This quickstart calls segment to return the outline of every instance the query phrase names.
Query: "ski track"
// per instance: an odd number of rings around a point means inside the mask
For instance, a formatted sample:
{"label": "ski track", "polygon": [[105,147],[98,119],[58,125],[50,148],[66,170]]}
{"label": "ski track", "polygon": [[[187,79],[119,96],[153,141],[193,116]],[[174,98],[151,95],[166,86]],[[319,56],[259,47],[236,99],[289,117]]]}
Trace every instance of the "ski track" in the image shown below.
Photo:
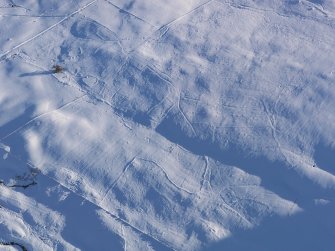
{"label": "ski track", "polygon": [[17,132],[23,128],[27,126],[32,122],[40,118],[55,112],[67,107],[68,106],[75,103],[79,101],[88,95],[86,94],[83,95],[79,97],[76,97],[76,98],[50,111],[45,112],[34,117],[24,124],[18,127],[14,130],[0,139],[0,142],[4,140]]}
{"label": "ski track", "polygon": [[[204,183],[208,183],[209,186],[212,191],[212,187],[210,181],[210,177],[208,180],[207,175],[207,173],[212,172],[208,169],[210,169],[209,165],[209,161],[207,156],[204,156],[205,166],[204,171],[202,175],[202,180],[201,184],[200,191],[202,190],[204,185],[206,184]],[[211,175],[210,173],[209,176]]]}
{"label": "ski track", "polygon": [[128,15],[132,16],[141,21],[151,26],[152,27],[153,27],[157,28],[158,27],[145,20],[126,10],[123,9],[115,4],[108,0],[103,0],[114,7],[119,10],[123,12],[128,14]]}
{"label": "ski track", "polygon": [[164,35],[165,34],[167,33],[171,25],[172,26],[175,23],[189,15],[192,14],[201,8],[205,7],[205,6],[215,0],[210,0],[194,8],[190,11],[176,18],[161,26],[156,30],[154,31],[141,43],[129,52],[129,54],[132,54],[137,51],[144,45],[149,41],[154,38],[157,34],[157,33],[161,33],[159,37],[163,36],[162,35],[162,30]]}
{"label": "ski track", "polygon": [[168,28],[179,21],[185,18],[185,17],[190,15],[194,13],[200,9],[204,7],[214,1],[216,0],[209,0],[195,7],[191,10],[184,14],[170,21],[162,26],[161,27],[160,29],[164,28]]}
{"label": "ski track", "polygon": [[15,46],[9,50],[0,55],[0,59],[1,61],[5,59],[11,53],[19,48],[32,41],[46,33],[73,16],[81,12],[99,0],[94,0],[73,12],[62,19],[58,22],[52,25],[46,29],[42,31],[28,39]]}
{"label": "ski track", "polygon": [[136,159],[137,157],[137,155],[134,155],[136,156],[132,158],[125,166],[122,171],[119,175],[112,183],[106,191],[104,196],[102,198],[100,202],[99,203],[99,204],[103,203],[103,202],[107,196],[110,190],[111,191],[113,189],[120,179],[124,176],[128,169]]}
{"label": "ski track", "polygon": [[235,209],[230,206],[224,199],[221,194],[220,196],[222,203],[223,201],[223,206],[229,211],[233,214],[235,215],[242,220],[248,225],[246,226],[253,226],[253,225],[248,219],[247,220],[245,216],[240,213]]}
{"label": "ski track", "polygon": [[164,175],[169,182],[175,187],[179,190],[183,191],[188,194],[191,195],[196,194],[192,192],[191,192],[186,189],[179,186],[171,179],[164,168],[157,163],[155,161],[142,158],[139,158],[139,159],[153,164],[160,169],[161,169],[161,170],[164,174]]}
{"label": "ski track", "polygon": [[[123,168],[119,175],[109,186],[99,202],[95,202],[91,199],[67,186],[46,173],[41,172],[41,174],[47,177],[66,189],[102,210],[111,217],[121,223],[121,230],[124,241],[124,249],[127,249],[126,237],[124,233],[124,227],[129,227],[136,233],[147,238],[153,243],[157,243],[169,249],[174,250],[169,244],[157,237],[133,225],[112,212],[108,211],[102,204],[109,193],[126,174],[128,170],[136,159],[149,162],[161,170],[168,182],[178,189],[183,191],[190,195],[197,194],[189,191],[178,185],[171,179],[166,171],[163,167],[153,160],[145,159],[135,155]],[[125,54],[120,42],[121,49],[126,56],[125,60],[121,65],[112,81],[117,79],[119,74],[128,63],[129,55],[134,54],[146,43],[160,32],[159,37],[164,37],[171,27],[183,19],[209,4],[214,2],[239,9],[261,13],[266,12],[271,12],[282,17],[289,18],[292,16],[279,13],[271,9],[256,8],[244,5],[237,5],[229,1],[225,2],[214,0],[210,0],[205,2],[186,13],[166,23],[158,28],[147,21],[119,7],[108,0],[103,0],[119,10],[157,29],[135,48]],[[105,104],[111,109],[112,113],[126,121],[129,120],[116,112],[113,104],[102,96],[88,88],[82,88],[75,79],[76,78],[70,72],[68,78],[75,84],[69,86],[80,90],[83,95],[63,104],[52,110],[40,114],[34,117],[27,122],[21,125],[0,139],[0,147],[2,141],[6,139],[24,128],[36,120],[64,108],[81,100],[85,97]],[[65,21],[89,7],[99,0],[95,0],[90,2],[73,12],[65,16],[42,16],[14,15],[14,16],[46,18],[62,18],[62,19],[44,30],[20,43],[0,55],[0,61],[8,58],[6,57],[16,50],[40,37]],[[268,122],[268,128],[270,128],[272,137],[284,158],[287,160],[286,156],[276,134],[276,119],[275,115],[271,113],[263,100],[260,101]],[[176,92],[177,105],[173,104],[165,110],[161,119],[162,120],[166,117],[173,108],[178,109],[181,115],[194,135],[197,136],[194,126],[183,110],[180,104],[181,100],[188,97],[182,97],[183,92],[179,91],[179,96]],[[200,192],[207,187],[213,191],[211,184],[211,170],[207,156],[203,156],[205,164],[200,187]],[[248,226],[255,225],[245,216],[227,203],[222,195],[220,195],[223,207],[233,215],[241,220]],[[171,77],[155,68],[149,68],[156,73],[158,77],[167,82],[177,91],[177,89],[171,81]],[[29,162],[24,161],[20,157],[8,152],[11,156],[34,169],[41,170],[40,168]],[[332,16],[313,3],[308,2],[301,0],[302,4],[314,6],[319,11],[326,16],[332,18]],[[275,111],[281,96],[287,89],[282,88],[275,103]],[[148,113],[158,106],[170,99],[166,97],[150,109]],[[248,128],[248,126],[220,126],[216,128]],[[316,43],[302,37],[296,37],[311,44]],[[237,51],[229,50],[229,54],[243,55]],[[295,200],[290,209],[292,215],[296,202]],[[228,105],[226,106],[238,110],[244,107],[232,107]],[[63,83],[58,77],[53,75],[59,83]],[[111,97],[112,100],[119,90],[117,90]],[[181,145],[177,144],[177,147],[184,149]],[[319,41],[325,44],[331,45],[324,41]],[[232,185],[223,189],[235,187]],[[164,74],[167,79],[161,76]],[[252,185],[244,185],[247,187]],[[243,185],[237,185],[242,187]]]}
{"label": "ski track", "polygon": [[[91,200],[83,195],[79,192],[75,191],[70,187],[69,187],[62,183],[58,180],[51,176],[50,176],[46,173],[44,173],[40,167],[36,166],[32,163],[23,161],[20,157],[11,153],[10,153],[12,157],[25,164],[35,170],[40,170],[39,174],[44,176],[54,181],[62,187],[70,191],[75,195],[81,197],[83,200],[96,206],[97,208],[102,210],[110,216],[118,221],[123,225],[129,227],[135,232],[146,237],[152,241],[153,242],[163,246],[171,250],[175,250],[168,244],[156,237],[133,225],[129,222],[123,219],[111,212],[100,204],[102,201],[98,202],[98,203]],[[132,161],[128,163],[127,167],[125,167],[124,171],[127,169],[136,158],[135,156]],[[123,171],[119,177],[121,177],[122,176],[124,172]],[[35,205],[30,205],[31,207]],[[3,208],[7,210],[4,206]]]}
{"label": "ski track", "polygon": [[181,93],[180,93],[178,101],[178,107],[177,105],[179,112],[180,110],[180,113],[190,128],[193,134],[193,136],[197,137],[197,134],[191,122],[188,118],[183,111],[183,110],[180,105],[181,95]]}

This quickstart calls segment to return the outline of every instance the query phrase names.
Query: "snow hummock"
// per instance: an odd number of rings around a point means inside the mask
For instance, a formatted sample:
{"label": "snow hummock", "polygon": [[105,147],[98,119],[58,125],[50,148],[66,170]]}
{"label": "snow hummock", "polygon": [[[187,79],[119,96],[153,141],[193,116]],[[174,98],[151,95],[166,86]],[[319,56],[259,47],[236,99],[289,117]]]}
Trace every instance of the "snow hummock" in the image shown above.
{"label": "snow hummock", "polygon": [[[331,250],[335,243],[332,232],[335,226],[334,210],[335,180],[334,162],[335,122],[335,49],[335,3],[331,0],[269,1],[223,0],[155,0],[78,0],[64,1],[0,0],[0,98],[0,223],[0,248],[13,249],[23,247],[29,250],[289,250]],[[58,64],[61,71],[54,70]]]}

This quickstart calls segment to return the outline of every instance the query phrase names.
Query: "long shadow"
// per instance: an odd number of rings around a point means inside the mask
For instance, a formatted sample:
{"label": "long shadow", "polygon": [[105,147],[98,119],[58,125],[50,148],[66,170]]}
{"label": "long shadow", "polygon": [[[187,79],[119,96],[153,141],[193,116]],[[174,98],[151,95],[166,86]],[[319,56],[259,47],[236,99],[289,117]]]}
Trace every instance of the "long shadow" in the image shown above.
{"label": "long shadow", "polygon": [[[97,212],[100,208],[87,200],[83,204],[84,199],[65,188],[61,188],[50,195],[45,192],[60,186],[55,181],[43,175],[39,175],[36,180],[36,185],[20,191],[29,197],[34,198],[38,202],[58,212],[65,217],[65,226],[61,233],[64,239],[82,250],[116,250],[124,250],[124,239],[116,233],[106,227],[104,221],[97,216]],[[7,138],[5,143],[9,143],[10,145],[14,146],[9,156],[6,160],[0,159],[0,180],[8,181],[19,173],[23,172],[25,161],[30,158],[25,145],[24,138],[19,134],[14,134]],[[150,238],[139,231],[133,229],[138,236],[145,241],[156,250],[170,250],[169,248],[154,239]],[[28,224],[33,225],[35,224],[29,215],[25,213],[24,219]],[[22,162],[17,159],[12,157],[12,154],[18,155]],[[62,196],[62,192],[67,195],[61,199],[58,197]],[[115,222],[121,220],[114,218]],[[122,222],[123,225],[127,226],[127,223]],[[64,248],[60,244],[60,249]],[[130,224],[128,227],[131,228]]]}
{"label": "long shadow", "polygon": [[[31,198],[35,199],[37,203],[40,203],[58,212],[65,217],[65,226],[61,233],[63,239],[69,242],[81,250],[123,250],[124,240],[117,234],[107,228],[102,220],[97,215],[97,211],[101,209],[92,203],[87,201],[83,202],[83,198],[70,191],[65,188],[60,188],[60,190],[55,190],[50,196],[45,192],[60,186],[55,181],[41,174],[33,181],[34,185],[28,184],[30,189],[22,189],[20,192]],[[20,174],[29,171],[26,162],[29,158],[29,153],[25,146],[26,143],[21,134],[13,134],[5,140],[5,143],[15,147],[12,148],[10,154],[6,160],[0,158],[0,182],[4,183]],[[36,224],[30,215],[23,213],[24,221],[33,226]],[[62,192],[65,197],[61,200]],[[64,249],[60,243],[60,250]],[[16,127],[17,123],[12,124]]]}
{"label": "long shadow", "polygon": [[[98,217],[97,213],[100,209],[99,207],[68,190],[65,188],[61,187],[53,180],[41,174],[37,177],[38,185],[25,190],[19,191],[27,196],[36,200],[36,203],[39,203],[61,214],[65,219],[65,227],[60,233],[63,239],[67,241],[81,250],[98,250],[105,251],[112,250],[119,251],[123,250],[124,244],[123,238],[116,233],[107,228],[103,220]],[[33,226],[36,224],[29,213],[23,213],[23,217],[24,221]],[[59,250],[64,250],[63,244],[59,244]],[[50,190],[50,193],[45,192]]]}
{"label": "long shadow", "polygon": [[54,70],[50,70],[48,71],[37,71],[25,73],[19,75],[19,77],[30,77],[35,76],[50,75],[56,72]]}
{"label": "long shadow", "polygon": [[326,143],[320,142],[315,148],[314,158],[316,162],[317,165],[324,170],[333,174],[334,176],[335,174],[335,146],[327,145]]}
{"label": "long shadow", "polygon": [[280,251],[284,250],[291,251],[302,250],[306,251],[325,250],[333,250],[335,246],[335,214],[334,216],[335,206],[333,201],[326,205],[314,205],[308,208],[303,212],[290,217],[271,217],[262,222],[261,226],[245,231],[240,231],[236,232],[229,238],[213,243],[201,250],[203,251],[222,251],[226,250],[233,251],[251,250],[264,251]]}
{"label": "long shadow", "polygon": [[0,139],[4,137],[16,129],[28,122],[33,116],[33,114],[36,108],[34,105],[30,105],[32,106],[27,107],[25,111],[14,119],[10,121],[2,126],[0,126]]}
{"label": "long shadow", "polygon": [[181,126],[177,124],[178,117],[174,114],[170,114],[156,129],[157,132],[169,140],[180,145],[191,152],[201,156],[205,155],[226,165],[231,165],[240,168],[250,174],[256,175],[261,178],[261,185],[267,189],[286,199],[296,202],[300,206],[304,207],[310,205],[317,198],[323,198],[327,199],[335,196],[335,191],[330,189],[324,189],[312,181],[302,176],[284,162],[280,161],[272,161],[263,156],[252,156],[245,150],[231,142],[230,146],[224,149],[220,148],[220,142],[213,142],[210,140],[204,140],[189,136],[181,130]]}
{"label": "long shadow", "polygon": [[[64,187],[61,188],[57,182],[46,176],[41,174],[36,177],[35,185],[29,185],[29,189],[23,189],[19,191],[30,197],[35,199],[37,203],[40,203],[58,212],[65,217],[65,227],[61,233],[62,237],[81,250],[111,250],[116,251],[124,249],[124,239],[116,233],[106,227],[104,222],[96,215],[100,208],[91,202],[85,200],[80,196]],[[3,183],[7,182],[18,174],[23,173],[27,168],[25,161],[30,157],[24,146],[24,139],[19,134],[15,134],[8,139],[15,147],[12,152],[21,159],[21,161],[11,155],[5,160],[0,157],[0,186],[3,179]],[[146,242],[156,250],[169,251],[170,248],[156,240],[146,235],[127,223],[122,221],[111,214],[104,212],[110,217],[127,227],[131,228],[140,238]],[[34,221],[30,220],[30,216],[23,218],[28,224],[35,225]],[[59,187],[54,193],[48,195],[45,191]],[[67,196],[60,200],[62,194]]]}
{"label": "long shadow", "polygon": [[[175,112],[168,116],[155,130],[169,140],[178,144],[195,154],[200,155],[205,155],[224,164],[235,166],[249,173],[260,177],[262,186],[282,197],[298,204],[304,211],[288,217],[275,216],[263,218],[259,226],[250,230],[240,229],[233,229],[231,237],[227,239],[211,244],[202,250],[221,251],[227,250],[232,251],[249,250],[266,251],[271,250],[275,251],[288,250],[332,250],[335,245],[335,213],[335,207],[334,203],[335,191],[331,189],[325,189],[308,179],[303,177],[287,164],[281,161],[272,161],[263,156],[251,156],[248,152],[232,142],[229,147],[224,149],[220,147],[220,142],[213,142],[210,140],[204,140],[187,135],[177,121],[182,121]],[[327,155],[320,159],[324,160],[331,156],[333,151],[329,147],[326,151],[320,147],[321,152]],[[322,201],[331,201],[328,205],[316,205],[316,199],[327,199]]]}

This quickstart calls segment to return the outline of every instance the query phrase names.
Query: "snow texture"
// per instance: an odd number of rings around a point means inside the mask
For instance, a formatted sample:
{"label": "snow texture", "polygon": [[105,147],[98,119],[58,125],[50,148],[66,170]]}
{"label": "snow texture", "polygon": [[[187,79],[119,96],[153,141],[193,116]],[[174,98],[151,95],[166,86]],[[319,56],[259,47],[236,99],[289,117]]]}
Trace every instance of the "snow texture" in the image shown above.
{"label": "snow texture", "polygon": [[0,250],[230,250],[333,250],[335,246],[335,111],[335,0],[208,0],[71,0],[67,1],[45,0],[0,0]]}

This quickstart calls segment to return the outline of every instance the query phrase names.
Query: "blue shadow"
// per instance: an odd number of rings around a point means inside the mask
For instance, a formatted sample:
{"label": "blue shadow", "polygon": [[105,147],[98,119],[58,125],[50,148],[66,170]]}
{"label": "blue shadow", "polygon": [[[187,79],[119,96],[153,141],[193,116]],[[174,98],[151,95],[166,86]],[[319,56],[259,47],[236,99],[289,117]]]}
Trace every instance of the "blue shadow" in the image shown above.
{"label": "blue shadow", "polygon": [[48,71],[37,71],[25,73],[19,75],[19,77],[28,77],[37,76],[50,75],[55,73],[55,71],[54,70],[50,70]]}

